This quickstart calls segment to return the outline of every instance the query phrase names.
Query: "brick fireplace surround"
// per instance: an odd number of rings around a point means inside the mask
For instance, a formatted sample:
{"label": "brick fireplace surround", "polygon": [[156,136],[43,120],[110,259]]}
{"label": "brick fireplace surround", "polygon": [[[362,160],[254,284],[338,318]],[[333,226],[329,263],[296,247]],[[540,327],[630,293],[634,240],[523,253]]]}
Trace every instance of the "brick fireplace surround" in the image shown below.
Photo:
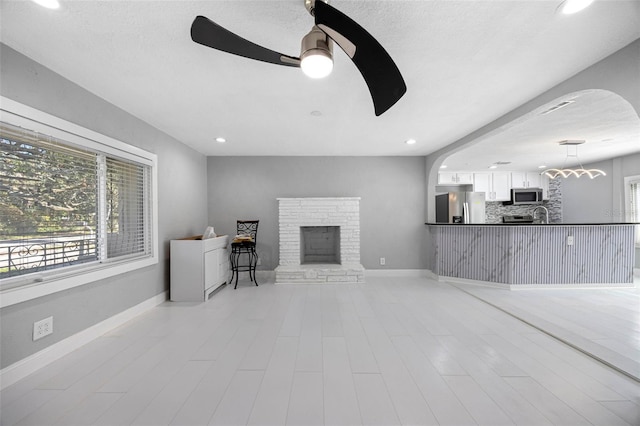
{"label": "brick fireplace surround", "polygon": [[[364,282],[364,269],[360,262],[360,232],[359,197],[337,197],[335,198],[278,198],[279,206],[279,265],[275,270],[277,284],[290,283],[343,283]],[[340,226],[340,264],[301,264],[301,227],[309,226]]]}

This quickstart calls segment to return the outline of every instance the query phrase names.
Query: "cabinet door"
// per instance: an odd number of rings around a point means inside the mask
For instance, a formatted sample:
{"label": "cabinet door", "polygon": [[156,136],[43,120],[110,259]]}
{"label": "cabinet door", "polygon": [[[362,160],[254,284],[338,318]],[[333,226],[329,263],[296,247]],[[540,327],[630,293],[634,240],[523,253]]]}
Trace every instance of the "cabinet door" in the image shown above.
{"label": "cabinet door", "polygon": [[493,199],[496,201],[506,201],[510,200],[511,178],[511,173],[505,172],[499,172],[497,173],[493,173],[492,179],[493,187]]}
{"label": "cabinet door", "polygon": [[540,175],[541,184],[542,185],[540,185],[543,190],[543,200],[549,200],[549,177],[544,175]]}
{"label": "cabinet door", "polygon": [[511,183],[513,188],[526,188],[526,181],[527,177],[525,172],[512,172],[511,175]]}
{"label": "cabinet door", "polygon": [[491,182],[491,173],[473,173],[473,192],[485,192],[485,199],[488,201],[493,200],[493,192]]}
{"label": "cabinet door", "polygon": [[456,180],[456,175],[455,173],[445,172],[442,172],[438,173],[438,183],[441,184],[453,184],[457,183]]}
{"label": "cabinet door", "polygon": [[213,286],[217,283],[219,276],[219,271],[218,250],[211,250],[204,253],[204,288],[205,290]]}
{"label": "cabinet door", "polygon": [[473,173],[457,173],[456,176],[456,180],[458,184],[473,184]]}
{"label": "cabinet door", "polygon": [[535,172],[528,172],[527,175],[527,183],[528,183],[527,187],[530,188],[537,188],[541,187],[541,177],[539,173]]}
{"label": "cabinet door", "polygon": [[219,267],[218,274],[218,280],[217,284],[222,284],[228,280],[229,268],[229,259],[228,252],[225,248],[217,249],[218,255],[218,263]]}

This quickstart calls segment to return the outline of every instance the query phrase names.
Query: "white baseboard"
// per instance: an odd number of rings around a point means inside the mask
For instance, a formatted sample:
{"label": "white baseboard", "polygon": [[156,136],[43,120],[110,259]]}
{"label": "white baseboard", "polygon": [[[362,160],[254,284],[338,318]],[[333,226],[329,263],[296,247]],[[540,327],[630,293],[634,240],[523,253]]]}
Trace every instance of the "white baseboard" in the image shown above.
{"label": "white baseboard", "polygon": [[424,269],[365,269],[365,277],[428,277],[431,271]]}
{"label": "white baseboard", "polygon": [[[365,279],[367,276],[372,277],[424,277],[436,279],[437,278],[430,270],[424,269],[365,269]],[[259,282],[261,281],[266,282],[275,280],[275,270],[257,270],[256,275]],[[241,272],[238,279],[248,279],[248,272]]]}
{"label": "white baseboard", "polygon": [[[275,270],[256,270],[256,278],[260,284],[260,282],[275,281]],[[242,280],[249,280],[249,272],[239,272],[238,277],[239,281]],[[235,284],[235,276],[233,282]],[[229,282],[226,283],[229,284]]]}
{"label": "white baseboard", "polygon": [[440,277],[431,270],[426,270],[426,277],[430,279],[435,280],[437,281],[439,278]]}
{"label": "white baseboard", "polygon": [[167,300],[168,292],[163,292],[101,322],[54,344],[40,351],[4,368],[0,372],[0,389],[4,389],[31,374],[41,368],[59,359],[93,340],[118,327],[137,316],[142,314]]}
{"label": "white baseboard", "polygon": [[436,280],[440,282],[445,282],[455,284],[464,284],[480,286],[485,287],[489,287],[505,289],[509,289],[514,286],[508,284],[477,280],[461,278],[435,275],[434,275]]}
{"label": "white baseboard", "polygon": [[573,289],[577,290],[584,289],[623,289],[636,287],[633,283],[580,283],[576,284],[568,283],[562,283],[558,284],[526,284],[510,285],[510,289],[515,291],[519,290],[560,289]]}
{"label": "white baseboard", "polygon": [[275,270],[257,270],[256,273],[256,279],[259,279],[259,283],[261,281],[267,282],[265,281],[275,281],[275,277],[276,275]]}
{"label": "white baseboard", "polygon": [[627,288],[632,288],[636,285],[632,283],[569,283],[547,284],[514,284],[500,283],[477,280],[444,276],[436,276],[436,280],[453,284],[465,284],[486,287],[498,288],[517,291],[518,290],[554,289],[604,289]]}

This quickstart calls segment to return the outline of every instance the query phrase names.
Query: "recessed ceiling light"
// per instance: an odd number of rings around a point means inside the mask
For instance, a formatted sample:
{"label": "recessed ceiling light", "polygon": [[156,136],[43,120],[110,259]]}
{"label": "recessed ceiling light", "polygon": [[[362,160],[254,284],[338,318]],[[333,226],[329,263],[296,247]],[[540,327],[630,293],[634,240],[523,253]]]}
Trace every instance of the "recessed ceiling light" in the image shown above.
{"label": "recessed ceiling light", "polygon": [[317,117],[322,116],[322,112],[317,110],[313,110],[315,111],[311,111],[310,115],[315,116],[313,117]]}
{"label": "recessed ceiling light", "polygon": [[405,141],[406,144],[411,145],[415,144],[416,142],[416,140],[414,139],[409,139]]}
{"label": "recessed ceiling light", "polygon": [[590,5],[595,0],[564,0],[559,6],[559,10],[564,14],[573,14],[578,12],[584,9]]}
{"label": "recessed ceiling light", "polygon": [[447,167],[447,165],[444,165],[444,164],[440,166],[440,169],[446,169]]}
{"label": "recessed ceiling light", "polygon": [[498,166],[494,164],[494,165],[489,166],[488,168],[491,169],[496,169]]}
{"label": "recessed ceiling light", "polygon": [[558,142],[559,145],[571,145],[571,146],[584,144],[587,141],[583,140],[563,140]]}
{"label": "recessed ceiling light", "polygon": [[553,106],[546,110],[539,114],[541,115],[545,115],[557,110],[565,107],[576,102],[573,100],[569,100],[571,101],[564,101],[558,104]]}
{"label": "recessed ceiling light", "polygon": [[34,2],[46,8],[51,9],[57,9],[61,6],[58,0],[31,0]]}
{"label": "recessed ceiling light", "polygon": [[543,169],[547,167],[546,165],[542,165],[538,166],[538,169]]}
{"label": "recessed ceiling light", "polygon": [[215,140],[216,142],[221,143],[225,143],[226,141],[226,139],[222,137],[217,137]]}

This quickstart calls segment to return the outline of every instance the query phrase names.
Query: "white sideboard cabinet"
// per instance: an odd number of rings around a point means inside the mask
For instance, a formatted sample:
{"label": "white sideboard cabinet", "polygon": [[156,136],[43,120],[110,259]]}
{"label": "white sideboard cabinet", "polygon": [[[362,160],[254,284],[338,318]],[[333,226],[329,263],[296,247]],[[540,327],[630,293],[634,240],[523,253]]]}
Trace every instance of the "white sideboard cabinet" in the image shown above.
{"label": "white sideboard cabinet", "polygon": [[212,292],[227,281],[229,272],[229,260],[228,251],[229,239],[227,235],[202,240],[199,236],[170,241],[170,300],[184,302],[206,301]]}

